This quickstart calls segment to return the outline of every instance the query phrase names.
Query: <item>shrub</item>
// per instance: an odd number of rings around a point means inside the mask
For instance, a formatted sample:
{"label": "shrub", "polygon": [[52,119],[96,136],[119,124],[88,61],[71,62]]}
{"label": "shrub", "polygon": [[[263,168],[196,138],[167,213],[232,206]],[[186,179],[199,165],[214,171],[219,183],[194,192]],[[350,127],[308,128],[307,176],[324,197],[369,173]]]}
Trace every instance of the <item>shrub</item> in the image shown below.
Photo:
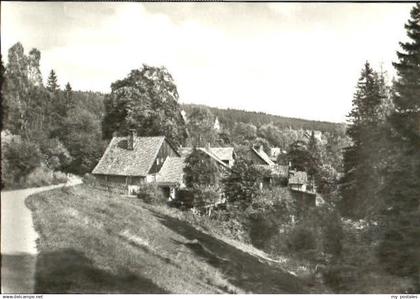
{"label": "shrub", "polygon": [[6,188],[20,187],[24,186],[26,177],[39,166],[41,166],[41,154],[38,145],[30,141],[20,139],[17,137],[15,138],[10,138],[7,143],[2,141],[2,181]]}
{"label": "shrub", "polygon": [[66,183],[68,179],[66,174],[60,171],[55,171],[53,174],[53,184],[55,184]]}
{"label": "shrub", "polygon": [[58,139],[54,138],[55,139],[49,139],[41,144],[41,150],[45,155],[46,160],[48,167],[55,170],[62,169],[68,166],[72,160],[72,158],[68,151],[64,146]]}
{"label": "shrub", "polygon": [[50,169],[43,164],[41,166],[36,168],[26,177],[21,181],[21,186],[32,187],[38,187],[47,185],[58,184],[67,182],[67,177],[65,173],[59,172],[55,172]]}
{"label": "shrub", "polygon": [[213,186],[196,186],[195,188],[191,189],[191,193],[192,192],[194,197],[193,201],[193,205],[202,212],[207,205],[211,205],[214,204],[219,201],[219,200],[221,196],[219,191],[217,187]]}
{"label": "shrub", "polygon": [[344,235],[342,224],[340,219],[336,213],[331,213],[324,218],[323,235],[323,242],[324,252],[330,254],[334,256],[340,256],[342,251],[342,242]]}
{"label": "shrub", "polygon": [[162,190],[158,185],[154,184],[142,184],[139,189],[137,193],[137,197],[147,203],[152,204],[162,204],[167,202],[167,197],[166,199]]}
{"label": "shrub", "polygon": [[177,191],[176,200],[170,202],[169,205],[173,207],[179,208],[183,210],[187,210],[193,208],[194,206],[194,195],[193,191],[185,189],[182,189]]}
{"label": "shrub", "polygon": [[28,187],[37,187],[52,184],[53,178],[53,172],[49,169],[43,165],[34,169],[25,179],[22,183],[24,185]]}
{"label": "shrub", "polygon": [[96,177],[93,175],[89,173],[87,173],[83,176],[83,180],[82,178],[84,184],[92,186],[96,186],[97,182]]}
{"label": "shrub", "polygon": [[316,249],[317,247],[317,241],[313,231],[303,225],[298,225],[300,226],[295,227],[290,233],[288,237],[287,243],[290,250],[297,252],[302,252],[308,250]]}

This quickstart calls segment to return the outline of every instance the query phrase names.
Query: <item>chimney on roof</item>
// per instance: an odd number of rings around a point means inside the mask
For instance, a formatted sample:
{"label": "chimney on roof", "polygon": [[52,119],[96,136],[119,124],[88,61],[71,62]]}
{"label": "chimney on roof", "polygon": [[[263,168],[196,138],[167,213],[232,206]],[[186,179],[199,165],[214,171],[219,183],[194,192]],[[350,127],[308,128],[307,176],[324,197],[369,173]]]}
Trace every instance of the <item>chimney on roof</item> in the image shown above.
{"label": "chimney on roof", "polygon": [[210,143],[207,142],[205,148],[207,151],[210,151],[211,145],[210,147]]}
{"label": "chimney on roof", "polygon": [[263,152],[264,150],[263,144],[262,146],[261,144],[258,148],[259,153],[260,152]]}
{"label": "chimney on roof", "polygon": [[137,133],[135,129],[130,129],[129,132],[127,140],[127,149],[129,150],[133,150],[134,148],[134,141],[137,136]]}

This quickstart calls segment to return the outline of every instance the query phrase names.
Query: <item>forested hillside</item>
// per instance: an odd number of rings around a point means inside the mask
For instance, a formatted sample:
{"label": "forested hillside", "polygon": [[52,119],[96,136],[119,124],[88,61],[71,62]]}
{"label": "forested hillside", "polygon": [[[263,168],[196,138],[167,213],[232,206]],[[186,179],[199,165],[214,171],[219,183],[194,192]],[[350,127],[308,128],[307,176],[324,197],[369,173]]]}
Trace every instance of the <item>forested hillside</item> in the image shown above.
{"label": "forested hillside", "polygon": [[51,69],[47,82],[43,82],[40,69],[41,55],[39,50],[33,49],[26,55],[22,44],[18,43],[9,49],[6,68],[1,63],[2,87],[2,148],[2,188],[10,188],[36,186],[66,181],[65,171],[77,174],[83,174],[90,171],[95,165],[103,152],[104,146],[101,136],[101,129],[100,122],[104,112],[103,103],[104,95],[97,92],[89,92],[73,91],[70,82],[63,86],[58,85],[58,75]]}
{"label": "forested hillside", "polygon": [[302,119],[296,118],[286,117],[259,112],[247,111],[229,108],[225,109],[195,104],[182,104],[182,107],[188,114],[192,112],[194,108],[208,108],[219,120],[224,126],[231,128],[238,122],[249,123],[258,127],[265,124],[272,123],[280,129],[284,129],[289,128],[297,130],[301,129],[308,130],[315,130],[325,132],[344,132],[345,128],[345,123],[337,123]]}

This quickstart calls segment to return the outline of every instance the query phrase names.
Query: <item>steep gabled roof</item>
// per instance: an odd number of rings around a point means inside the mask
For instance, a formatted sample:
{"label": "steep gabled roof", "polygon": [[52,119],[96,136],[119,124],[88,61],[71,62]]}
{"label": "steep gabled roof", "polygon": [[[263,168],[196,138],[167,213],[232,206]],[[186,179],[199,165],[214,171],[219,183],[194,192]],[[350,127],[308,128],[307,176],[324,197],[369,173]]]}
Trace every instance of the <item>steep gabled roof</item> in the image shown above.
{"label": "steep gabled roof", "polygon": [[183,174],[184,174],[183,170],[185,166],[184,162],[184,158],[178,157],[167,157],[158,174],[156,178],[158,184],[174,184],[174,185],[178,184],[182,184],[183,180]]}
{"label": "steep gabled roof", "polygon": [[[229,168],[230,168],[226,163],[221,160],[231,160],[233,156],[233,147],[219,148],[212,148],[208,149],[204,147],[198,147],[197,150],[199,150],[205,153],[215,160],[217,162],[224,167]],[[193,149],[192,147],[184,147],[179,149],[181,156],[185,157],[191,154],[191,153]]]}
{"label": "steep gabled roof", "polygon": [[228,168],[230,169],[229,165],[228,165],[224,162],[210,150],[210,151],[205,148],[198,148],[198,150],[200,150],[205,153],[216,161],[217,163],[226,168]]}
{"label": "steep gabled roof", "polygon": [[92,172],[94,174],[116,175],[129,176],[146,176],[149,172],[163,143],[165,142],[165,136],[159,136],[155,137],[134,137],[133,150],[127,149],[127,137],[114,137],[111,141],[101,159],[95,168]]}
{"label": "steep gabled roof", "polygon": [[253,146],[251,149],[265,164],[270,165],[275,165],[275,164],[266,153],[262,150],[255,149]]}
{"label": "steep gabled roof", "polygon": [[307,173],[303,171],[297,171],[293,173],[293,174],[289,179],[289,184],[298,184],[302,185],[307,183],[308,179],[307,177]]}

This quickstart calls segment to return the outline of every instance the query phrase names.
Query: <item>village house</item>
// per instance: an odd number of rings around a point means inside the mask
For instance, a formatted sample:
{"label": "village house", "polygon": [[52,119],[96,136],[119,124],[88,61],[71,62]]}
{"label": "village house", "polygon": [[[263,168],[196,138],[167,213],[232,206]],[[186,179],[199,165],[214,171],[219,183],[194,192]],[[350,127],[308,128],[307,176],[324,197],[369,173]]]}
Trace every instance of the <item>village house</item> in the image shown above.
{"label": "village house", "polygon": [[314,180],[309,180],[308,177],[307,173],[303,171],[290,170],[289,173],[289,177],[288,184],[289,188],[295,191],[305,192],[308,193],[313,193],[313,195],[316,191]]}
{"label": "village house", "polygon": [[216,132],[220,132],[221,128],[220,121],[219,123],[218,117],[216,117],[214,123],[213,128]]}
{"label": "village house", "polygon": [[298,191],[306,191],[307,183],[307,173],[303,171],[290,171],[289,174],[289,179],[288,184],[289,188]]}
{"label": "village house", "polygon": [[[174,146],[170,144],[166,138],[162,136],[152,137],[137,137],[135,130],[131,130],[128,136],[124,137],[113,137],[100,160],[92,172],[100,184],[109,187],[126,191],[130,193],[134,193],[140,184],[146,183],[157,182],[157,175],[161,169],[168,157],[180,157],[180,155]],[[165,172],[164,180],[167,176],[169,165],[164,168]],[[172,165],[173,160],[169,160],[172,162],[167,161]]]}
{"label": "village house", "polygon": [[253,146],[249,148],[245,155],[245,158],[252,161],[256,167],[262,170],[265,174],[260,183],[260,189],[267,188],[276,185],[286,185],[288,176],[289,167],[286,165],[279,165],[272,161],[272,159],[266,154],[262,145],[257,148],[253,147]]}
{"label": "village house", "polygon": [[246,159],[254,162],[254,164],[259,165],[275,165],[275,164],[265,152],[263,147],[262,145],[257,148],[256,148],[252,145],[247,151],[245,155]]}
{"label": "village house", "polygon": [[156,176],[156,182],[162,189],[166,198],[173,201],[176,197],[176,192],[177,190],[185,188],[185,184],[183,178],[183,174],[184,174],[183,170],[185,166],[184,157],[167,157],[163,165],[159,171]]}
{"label": "village house", "polygon": [[256,165],[256,168],[262,170],[264,174],[264,176],[261,182],[260,183],[260,189],[269,188],[273,186],[287,186],[287,180],[289,171],[289,167],[286,165],[279,165],[275,164],[273,165]]}
{"label": "village house", "polygon": [[[236,158],[236,154],[233,147],[212,147],[208,144],[207,143],[206,147],[197,147],[197,149],[207,154],[208,155],[223,167],[227,166],[227,168],[231,168],[233,165]],[[191,147],[181,147],[179,150],[181,156],[186,157],[192,152],[193,148]]]}
{"label": "village house", "polygon": [[[128,194],[135,194],[141,185],[147,183],[155,183],[161,188],[168,199],[172,200],[176,198],[177,191],[185,188],[184,178],[185,159],[194,149],[190,147],[182,147],[178,149],[171,144],[164,136],[146,137],[138,137],[135,130],[131,130],[127,137],[114,137],[109,144],[100,160],[92,172],[99,184],[105,187],[115,189]],[[264,176],[259,184],[261,189],[281,185],[286,186],[295,191],[310,193],[315,192],[308,183],[307,172],[289,170],[290,166],[273,163],[261,146],[257,149],[251,146],[246,154],[246,158],[253,161],[257,168],[263,170]],[[208,146],[197,148],[216,162],[223,176],[228,175],[236,157],[233,147],[212,147]]]}
{"label": "village house", "polygon": [[[185,166],[185,158],[192,152],[192,148],[185,148],[176,149],[164,136],[148,137],[138,137],[135,130],[131,130],[128,136],[124,137],[114,137],[109,144],[102,157],[92,172],[98,181],[100,185],[110,188],[117,189],[124,193],[135,194],[138,190],[140,185],[146,183],[155,183],[160,186],[168,199],[174,199],[176,196],[176,191],[185,187],[183,179],[183,170]],[[226,175],[234,162],[235,154],[232,147],[223,148],[219,147],[212,148],[208,146],[206,148],[197,148],[205,153],[215,161],[222,171]]]}
{"label": "village house", "polygon": [[304,133],[304,137],[308,140],[310,139],[312,134],[314,134],[314,137],[318,142],[322,142],[322,135],[323,135],[321,131],[315,130],[313,131],[309,130],[305,130]]}

